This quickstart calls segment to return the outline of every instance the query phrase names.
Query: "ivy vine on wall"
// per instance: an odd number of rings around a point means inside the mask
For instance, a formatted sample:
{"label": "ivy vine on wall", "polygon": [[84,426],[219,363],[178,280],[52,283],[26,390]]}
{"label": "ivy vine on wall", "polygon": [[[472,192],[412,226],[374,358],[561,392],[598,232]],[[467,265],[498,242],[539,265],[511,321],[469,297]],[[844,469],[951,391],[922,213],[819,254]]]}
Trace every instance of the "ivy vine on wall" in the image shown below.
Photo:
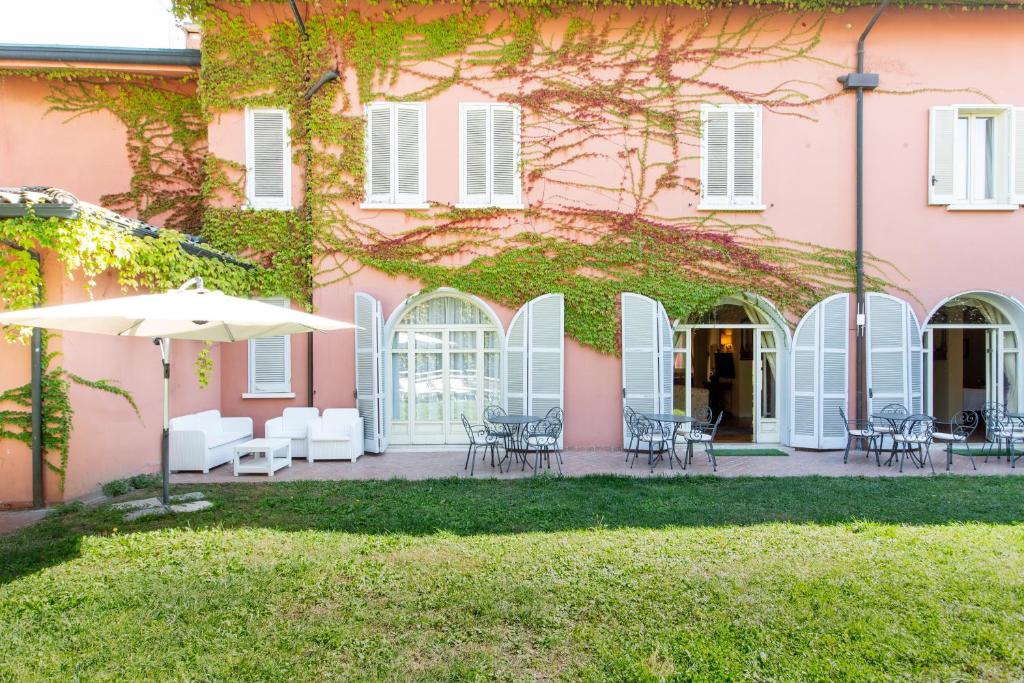
{"label": "ivy vine on wall", "polygon": [[[839,86],[823,88],[792,79],[754,90],[734,86],[736,72],[767,65],[824,63],[816,53],[826,16],[761,10],[582,10],[577,7],[505,3],[502,13],[491,4],[441,5],[427,11],[394,3],[379,5],[309,4],[304,38],[283,5],[268,24],[252,22],[243,2],[182,4],[205,28],[200,96],[207,117],[249,106],[284,107],[291,112],[293,153],[305,172],[305,206],[272,222],[240,207],[208,209],[203,235],[224,248],[241,248],[251,236],[271,255],[298,243],[313,256],[314,267],[303,286],[343,281],[364,266],[420,280],[427,287],[450,286],[514,307],[543,292],[561,292],[566,296],[566,334],[602,352],[616,352],[617,294],[631,290],[661,299],[672,317],[685,318],[705,314],[722,296],[753,292],[795,315],[833,292],[853,288],[854,252],[779,239],[768,225],[731,223],[720,215],[682,215],[679,197],[697,198],[697,179],[680,177],[682,166],[698,157],[701,103],[749,102],[777,115],[811,118],[814,106],[840,96]],[[513,102],[522,109],[522,172],[527,210],[461,209],[435,202],[426,210],[406,211],[407,227],[399,232],[385,230],[356,207],[364,195],[364,103],[380,100],[425,102],[455,87],[471,89],[478,100]],[[244,176],[226,160],[216,160],[217,180],[208,179],[209,197],[219,203],[240,197]],[[307,102],[302,94],[328,69],[342,74]],[[885,287],[879,263],[867,286]]]}
{"label": "ivy vine on wall", "polygon": [[[0,279],[0,303],[9,310],[35,306],[43,284],[39,267],[26,249],[53,254],[60,263],[69,279],[83,278],[82,287],[89,288],[97,275],[115,271],[123,288],[161,290],[176,287],[193,275],[200,275],[213,287],[230,293],[248,295],[260,285],[260,268],[247,269],[239,265],[187,253],[180,248],[185,235],[170,229],[161,230],[158,237],[141,237],[112,228],[101,215],[84,210],[78,218],[43,218],[30,214],[24,217],[0,220],[0,255],[4,263],[4,277]],[[73,383],[121,397],[139,414],[132,394],[109,380],[92,380],[67,371],[57,361],[59,354],[48,350],[49,335],[43,335],[42,416],[42,441],[47,467],[58,475],[62,491],[67,465],[73,414],[69,392]],[[0,410],[0,439],[12,439],[31,444],[31,387],[27,384],[0,392],[0,405],[10,406]],[[202,351],[197,361],[197,371],[201,379],[209,374],[208,359]],[[8,341],[22,335],[7,327]]]}

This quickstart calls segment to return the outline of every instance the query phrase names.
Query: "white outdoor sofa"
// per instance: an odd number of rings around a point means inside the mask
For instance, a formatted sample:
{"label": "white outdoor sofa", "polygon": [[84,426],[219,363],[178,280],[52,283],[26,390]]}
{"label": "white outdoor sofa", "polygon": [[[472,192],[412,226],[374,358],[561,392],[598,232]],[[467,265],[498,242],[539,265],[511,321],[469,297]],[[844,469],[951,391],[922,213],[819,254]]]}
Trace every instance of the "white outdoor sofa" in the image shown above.
{"label": "white outdoor sofa", "polygon": [[310,421],[308,430],[307,459],[311,464],[317,460],[340,459],[354,461],[364,453],[364,444],[363,421],[355,408],[347,409],[325,409],[322,416]]}
{"label": "white outdoor sofa", "polygon": [[234,446],[253,439],[253,420],[248,417],[221,417],[218,410],[209,410],[198,413],[172,418],[169,424],[169,447],[170,467],[171,471],[201,471],[205,474],[212,468],[228,462],[232,462],[234,457]]}
{"label": "white outdoor sofa", "polygon": [[314,407],[290,407],[284,409],[282,416],[268,420],[265,424],[265,438],[289,439],[291,443],[291,458],[308,458],[307,440],[309,423],[319,417],[319,410]]}

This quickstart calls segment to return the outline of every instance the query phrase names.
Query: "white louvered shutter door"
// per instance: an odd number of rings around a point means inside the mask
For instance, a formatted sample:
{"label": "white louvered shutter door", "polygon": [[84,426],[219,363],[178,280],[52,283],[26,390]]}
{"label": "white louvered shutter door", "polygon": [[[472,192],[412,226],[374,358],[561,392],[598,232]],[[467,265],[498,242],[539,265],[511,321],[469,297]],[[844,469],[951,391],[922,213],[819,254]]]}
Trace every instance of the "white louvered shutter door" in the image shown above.
{"label": "white louvered shutter door", "polygon": [[660,350],[659,363],[660,393],[658,411],[662,413],[669,414],[673,412],[673,399],[674,377],[673,358],[674,354],[673,329],[669,318],[663,305],[658,301],[659,346]]}
{"label": "white louvered shutter door", "polygon": [[1017,204],[1024,205],[1024,106],[1013,109],[1011,125],[1011,143],[1012,147],[1011,158],[1012,183],[1011,188],[1011,202]]}
{"label": "white louvered shutter door", "polygon": [[519,112],[517,108],[506,105],[493,105],[491,111],[491,202],[497,206],[517,206],[520,202],[519,157]]}
{"label": "white louvered shutter door", "polygon": [[[622,322],[622,374],[624,407],[630,407],[640,414],[656,412],[660,407],[660,380],[658,371],[660,350],[658,317],[659,303],[645,296],[632,293],[622,293],[621,298]],[[629,431],[623,421],[623,447],[629,447]]]}
{"label": "white louvered shutter door", "polygon": [[701,191],[703,199],[709,203],[728,203],[729,196],[729,112],[725,110],[702,110],[703,127],[701,165],[702,179]]}
{"label": "white louvered shutter door", "polygon": [[421,204],[426,201],[425,190],[425,106],[421,104],[395,104],[394,109],[396,159],[395,200],[396,204],[411,205]]}
{"label": "white louvered shutter door", "polygon": [[732,190],[731,199],[733,204],[742,205],[753,205],[759,203],[760,191],[760,130],[761,122],[760,109],[751,108],[733,111],[732,136],[733,140],[732,165]]}
{"label": "white louvered shutter door", "polygon": [[466,205],[486,205],[490,203],[489,161],[490,157],[489,130],[489,114],[487,105],[478,105],[462,104],[460,108],[460,203]]}
{"label": "white louvered shutter door", "polygon": [[564,380],[564,302],[562,294],[548,294],[529,301],[527,362],[528,415],[544,416],[552,407],[564,408],[563,392]]}
{"label": "white louvered shutter door", "polygon": [[392,117],[392,106],[388,104],[369,104],[367,108],[367,132],[366,145],[367,177],[366,200],[370,203],[389,204],[393,202],[393,189],[392,146],[393,142]]}
{"label": "white louvered shutter door", "polygon": [[290,204],[290,190],[288,186],[290,158],[290,145],[288,139],[288,120],[287,113],[281,110],[250,110],[249,115],[249,157],[247,169],[247,180],[248,198],[251,205],[257,208],[283,208]]}
{"label": "white louvered shutter door", "polygon": [[869,413],[876,412],[892,402],[909,408],[907,379],[908,337],[904,302],[887,295],[876,293],[868,293],[866,299],[867,321],[867,339],[868,365],[867,369]]}
{"label": "white louvered shutter door", "polygon": [[253,370],[252,391],[256,393],[286,393],[291,391],[290,380],[290,360],[287,356],[290,352],[290,345],[287,336],[272,336],[274,337],[255,338],[251,340],[252,366]]}
{"label": "white louvered shutter door", "polygon": [[906,319],[908,357],[907,364],[909,391],[909,402],[907,406],[911,413],[923,413],[923,349],[921,329],[912,307],[907,303],[903,301]]}
{"label": "white louvered shutter door", "polygon": [[791,443],[792,447],[816,448],[819,441],[818,400],[819,360],[819,325],[822,314],[822,302],[810,309],[799,322],[794,337],[792,357],[792,411]]}
{"label": "white louvered shutter door", "polygon": [[528,406],[527,397],[527,361],[526,357],[527,347],[529,308],[529,303],[518,310],[509,327],[505,348],[506,408],[510,414],[526,414]]}
{"label": "white louvered shutter door", "polygon": [[849,358],[849,294],[837,294],[820,303],[820,346],[819,357],[821,365],[821,398],[818,422],[822,426],[817,448],[826,449],[843,448],[846,442],[846,427],[839,413],[840,408],[849,416],[848,398]]}
{"label": "white louvered shutter door", "polygon": [[382,383],[383,360],[381,348],[382,316],[380,303],[370,295],[358,291],[355,295],[355,323],[358,329],[355,330],[355,360],[356,406],[363,421],[365,452],[382,453],[387,445],[385,436]]}
{"label": "white louvered shutter door", "polygon": [[954,178],[955,168],[955,132],[957,113],[954,107],[940,106],[931,108],[929,127],[928,203],[934,205],[946,205],[955,202]]}

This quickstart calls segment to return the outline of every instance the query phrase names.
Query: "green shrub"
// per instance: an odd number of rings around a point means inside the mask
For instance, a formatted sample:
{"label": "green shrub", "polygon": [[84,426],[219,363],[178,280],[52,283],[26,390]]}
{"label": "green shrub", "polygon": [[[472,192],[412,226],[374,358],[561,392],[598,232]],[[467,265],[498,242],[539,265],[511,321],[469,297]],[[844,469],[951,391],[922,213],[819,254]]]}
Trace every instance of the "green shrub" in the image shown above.
{"label": "green shrub", "polygon": [[161,476],[156,474],[139,474],[131,477],[127,480],[134,489],[147,489],[159,487],[162,483]]}
{"label": "green shrub", "polygon": [[103,484],[101,487],[103,494],[109,497],[115,497],[127,494],[135,490],[155,488],[161,485],[161,479],[160,475],[152,474],[139,474],[123,479],[116,480]]}

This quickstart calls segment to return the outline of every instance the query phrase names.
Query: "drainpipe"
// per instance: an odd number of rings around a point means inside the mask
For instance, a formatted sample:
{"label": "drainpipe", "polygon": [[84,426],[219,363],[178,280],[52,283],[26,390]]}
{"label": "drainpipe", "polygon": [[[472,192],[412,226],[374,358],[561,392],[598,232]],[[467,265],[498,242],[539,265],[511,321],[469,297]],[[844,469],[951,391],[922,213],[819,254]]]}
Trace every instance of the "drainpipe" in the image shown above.
{"label": "drainpipe", "polygon": [[892,0],[882,0],[857,41],[857,68],[855,72],[838,77],[845,89],[854,89],[856,94],[856,266],[855,281],[857,308],[856,313],[856,399],[857,415],[863,419],[867,413],[866,364],[864,264],[864,205],[863,198],[864,176],[864,91],[878,88],[880,76],[876,73],[866,73],[864,69],[866,40],[881,15],[889,5]]}
{"label": "drainpipe", "polygon": [[[42,407],[42,328],[33,328],[30,346],[30,362],[31,372],[30,385],[31,407],[31,451],[32,473],[32,508],[41,508],[45,506],[44,493],[44,482]],[[37,305],[43,306],[42,265],[40,254],[36,251],[5,240],[3,246],[27,252],[35,262],[40,279],[37,287]]]}
{"label": "drainpipe", "polygon": [[[31,447],[33,494],[33,507],[40,508],[45,506],[43,479],[43,450],[42,437],[43,433],[42,418],[42,329],[35,326],[32,331],[31,346],[31,398],[32,408],[31,431]],[[37,286],[37,301],[39,306],[43,306],[42,265],[39,253],[33,250],[28,251],[36,262],[40,280]]]}

